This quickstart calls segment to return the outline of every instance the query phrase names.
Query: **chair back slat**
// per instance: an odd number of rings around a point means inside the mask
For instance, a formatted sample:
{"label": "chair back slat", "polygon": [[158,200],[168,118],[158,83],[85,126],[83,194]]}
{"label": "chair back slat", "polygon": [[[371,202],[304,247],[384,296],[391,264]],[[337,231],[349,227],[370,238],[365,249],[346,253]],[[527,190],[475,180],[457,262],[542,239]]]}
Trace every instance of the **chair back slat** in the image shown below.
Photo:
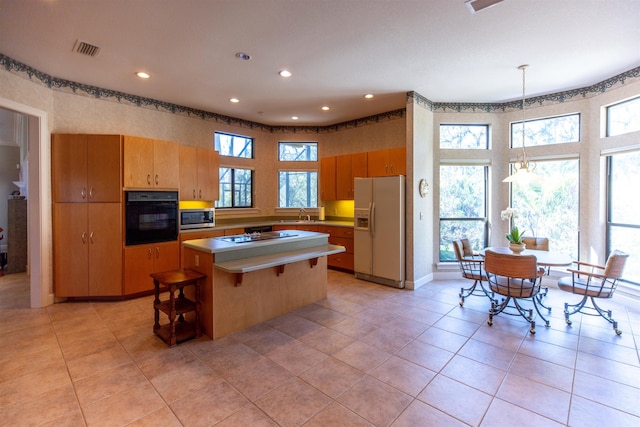
{"label": "chair back slat", "polygon": [[502,276],[516,278],[528,279],[537,277],[537,258],[533,255],[522,255],[502,254],[487,250],[485,254],[485,263],[484,267],[486,272]]}
{"label": "chair back slat", "polygon": [[549,251],[549,240],[550,239],[546,238],[523,236],[522,241],[525,245],[527,249],[538,250]]}
{"label": "chair back slat", "polygon": [[627,258],[629,257],[629,254],[623,252],[618,250],[614,250],[610,255],[607,261],[603,275],[608,278],[617,279],[621,278]]}

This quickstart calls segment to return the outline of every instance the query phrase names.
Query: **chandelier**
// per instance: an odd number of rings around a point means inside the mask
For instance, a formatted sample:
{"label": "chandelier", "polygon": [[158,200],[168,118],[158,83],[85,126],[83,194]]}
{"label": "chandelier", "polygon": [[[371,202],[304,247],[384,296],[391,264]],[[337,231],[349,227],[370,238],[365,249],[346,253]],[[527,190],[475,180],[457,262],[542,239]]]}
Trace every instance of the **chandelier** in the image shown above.
{"label": "chandelier", "polygon": [[535,176],[533,172],[535,170],[536,166],[535,162],[528,160],[525,149],[525,71],[528,65],[522,65],[517,68],[522,71],[522,147],[522,153],[519,154],[513,167],[514,171],[511,175],[504,179],[503,182],[512,182],[519,181],[517,182],[527,181],[531,179]]}

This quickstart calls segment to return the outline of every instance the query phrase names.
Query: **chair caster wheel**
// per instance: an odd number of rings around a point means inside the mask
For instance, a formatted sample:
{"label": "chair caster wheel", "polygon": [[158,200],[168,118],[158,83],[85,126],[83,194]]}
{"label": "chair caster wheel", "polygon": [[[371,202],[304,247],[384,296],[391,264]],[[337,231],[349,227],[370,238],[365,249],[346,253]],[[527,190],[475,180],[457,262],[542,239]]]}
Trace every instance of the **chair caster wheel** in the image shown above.
{"label": "chair caster wheel", "polygon": [[571,325],[573,323],[568,319],[566,319],[566,323],[567,325]]}
{"label": "chair caster wheel", "polygon": [[616,335],[620,336],[622,333],[622,331],[621,330],[616,328],[615,330],[614,328],[614,330],[616,334]]}
{"label": "chair caster wheel", "polygon": [[530,330],[530,334],[535,335],[535,328],[531,328]]}
{"label": "chair caster wheel", "polygon": [[461,301],[459,303],[460,307],[463,307],[464,303],[465,302]]}

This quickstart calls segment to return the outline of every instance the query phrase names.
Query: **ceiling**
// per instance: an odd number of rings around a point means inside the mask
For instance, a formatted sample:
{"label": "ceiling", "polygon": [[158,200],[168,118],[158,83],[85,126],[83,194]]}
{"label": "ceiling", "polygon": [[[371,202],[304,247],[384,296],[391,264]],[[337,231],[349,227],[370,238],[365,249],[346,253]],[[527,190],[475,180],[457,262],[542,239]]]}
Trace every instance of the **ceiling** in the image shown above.
{"label": "ceiling", "polygon": [[[15,0],[0,0],[0,52],[50,76],[270,125],[329,125],[405,107],[405,94],[412,90],[434,102],[504,103],[522,97],[522,76],[517,66],[530,63],[527,73],[527,97],[586,87],[640,66],[640,0],[508,0],[472,15],[462,0]],[[73,51],[77,39],[101,48],[93,58]],[[286,80],[277,74],[281,69],[289,69],[294,75]],[[133,74],[142,69],[152,76],[144,81]],[[238,51],[251,55],[247,62],[236,58]],[[376,95],[371,100],[362,98],[367,92]],[[235,105],[228,101],[233,97],[240,99]]]}

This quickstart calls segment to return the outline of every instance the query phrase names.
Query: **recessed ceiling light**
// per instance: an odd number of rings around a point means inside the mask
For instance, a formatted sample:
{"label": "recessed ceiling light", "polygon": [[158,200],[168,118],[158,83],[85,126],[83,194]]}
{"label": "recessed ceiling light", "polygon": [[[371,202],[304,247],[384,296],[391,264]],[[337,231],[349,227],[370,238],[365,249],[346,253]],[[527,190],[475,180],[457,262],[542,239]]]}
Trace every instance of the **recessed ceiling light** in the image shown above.
{"label": "recessed ceiling light", "polygon": [[292,116],[291,119],[293,120],[297,120],[300,118],[297,116]]}
{"label": "recessed ceiling light", "polygon": [[150,75],[148,73],[141,71],[136,73],[136,76],[140,77],[138,78],[146,79],[150,78]]}
{"label": "recessed ceiling light", "polygon": [[329,111],[330,109],[330,107],[328,106],[323,106],[320,108],[324,111]]}
{"label": "recessed ceiling light", "polygon": [[235,55],[237,59],[247,61],[251,59],[251,56],[248,54],[243,52],[239,52]]}
{"label": "recessed ceiling light", "polygon": [[292,76],[292,73],[290,71],[286,70],[281,70],[279,73],[280,76],[283,77],[287,78]]}
{"label": "recessed ceiling light", "polygon": [[365,100],[366,99],[370,99],[374,97],[374,95],[369,93],[369,94],[364,95]]}
{"label": "recessed ceiling light", "polygon": [[239,101],[239,99],[235,98],[231,98],[228,100],[232,103],[238,103]]}

